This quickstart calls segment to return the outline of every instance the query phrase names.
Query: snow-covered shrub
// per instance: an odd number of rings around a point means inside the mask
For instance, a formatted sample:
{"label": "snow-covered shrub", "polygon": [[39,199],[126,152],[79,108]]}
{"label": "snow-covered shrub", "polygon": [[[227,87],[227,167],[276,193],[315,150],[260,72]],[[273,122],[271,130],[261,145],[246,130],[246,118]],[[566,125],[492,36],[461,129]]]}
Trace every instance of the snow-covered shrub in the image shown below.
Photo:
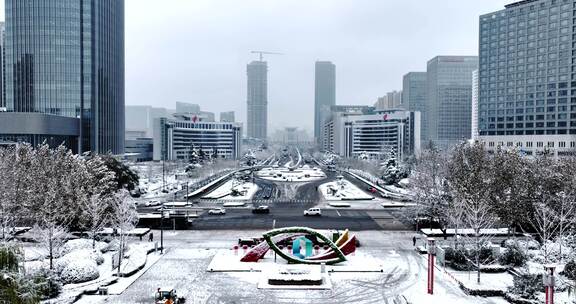
{"label": "snow-covered shrub", "polygon": [[74,260],[69,263],[64,269],[60,275],[61,280],[66,284],[81,283],[86,282],[97,279],[99,276],[99,272],[97,266],[95,262],[91,260]]}
{"label": "snow-covered shrub", "polygon": [[510,243],[506,248],[503,253],[499,256],[498,260],[501,265],[513,266],[514,267],[523,266],[526,262],[527,256],[523,250],[515,243]]}
{"label": "snow-covered shrub", "polygon": [[[76,240],[71,240],[65,243],[60,250],[62,255],[65,255],[71,252],[76,251],[82,249],[88,249],[92,250],[92,245],[93,241],[89,239],[74,239]],[[102,242],[96,242],[96,247],[94,248],[100,251],[103,252],[108,245],[106,243]]]}
{"label": "snow-covered shrub", "polygon": [[519,296],[525,299],[536,299],[536,294],[544,290],[542,275],[540,274],[523,274],[519,276],[513,278],[513,286],[509,287],[509,292]]}
{"label": "snow-covered shrub", "polygon": [[563,271],[562,274],[571,280],[576,280],[576,261],[574,260],[570,260],[565,266]]}
{"label": "snow-covered shrub", "polygon": [[81,249],[69,253],[62,257],[56,260],[55,266],[54,268],[57,273],[61,273],[70,263],[76,260],[87,260],[92,261],[96,264],[99,265],[104,262],[104,258],[101,252],[96,250],[86,249]]}
{"label": "snow-covered shrub", "polygon": [[522,249],[527,250],[539,250],[540,248],[540,244],[535,240],[525,240],[510,238],[512,239],[507,239],[500,244],[504,247],[515,246],[516,246]]}
{"label": "snow-covered shrub", "polygon": [[445,249],[445,259],[450,262],[450,264],[454,269],[463,271],[466,270],[471,270],[472,264],[471,266],[467,259],[464,250],[458,249],[459,250],[454,250],[454,249],[450,247]]}
{"label": "snow-covered shrub", "polygon": [[36,291],[40,296],[44,300],[48,299],[53,298],[59,295],[62,289],[62,283],[58,277],[55,273],[45,268],[33,275],[35,285],[36,283]]}

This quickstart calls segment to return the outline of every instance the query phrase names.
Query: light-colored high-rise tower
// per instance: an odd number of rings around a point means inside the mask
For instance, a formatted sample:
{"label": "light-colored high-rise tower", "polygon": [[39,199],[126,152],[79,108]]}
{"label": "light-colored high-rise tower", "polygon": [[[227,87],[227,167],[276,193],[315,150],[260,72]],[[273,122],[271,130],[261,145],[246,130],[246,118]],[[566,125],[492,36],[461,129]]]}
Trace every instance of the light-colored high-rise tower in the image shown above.
{"label": "light-colored high-rise tower", "polygon": [[428,139],[441,148],[446,148],[459,142],[471,138],[471,111],[472,89],[472,71],[478,69],[478,57],[474,56],[437,56],[429,61],[427,67],[427,124],[426,128]]}
{"label": "light-colored high-rise tower", "polygon": [[[403,82],[402,99],[404,108],[409,111],[419,111],[421,114],[421,126],[426,126],[427,120],[426,98],[427,88],[427,76],[426,72],[410,72],[403,76]],[[421,131],[421,141],[425,144],[428,139],[424,127]]]}
{"label": "light-colored high-rise tower", "polygon": [[321,141],[323,123],[330,115],[330,108],[336,104],[336,86],[335,81],[336,77],[335,66],[332,62],[326,61],[317,61],[315,64],[315,100],[314,135],[315,139],[319,144]]}
{"label": "light-colored high-rise tower", "polygon": [[263,61],[254,61],[247,65],[247,137],[257,139],[266,140],[267,136],[267,107],[268,103],[267,90],[267,62]]}
{"label": "light-colored high-rise tower", "polygon": [[472,122],[471,129],[472,133],[471,135],[473,140],[477,140],[479,135],[478,126],[478,109],[479,83],[478,70],[474,70],[472,76]]}

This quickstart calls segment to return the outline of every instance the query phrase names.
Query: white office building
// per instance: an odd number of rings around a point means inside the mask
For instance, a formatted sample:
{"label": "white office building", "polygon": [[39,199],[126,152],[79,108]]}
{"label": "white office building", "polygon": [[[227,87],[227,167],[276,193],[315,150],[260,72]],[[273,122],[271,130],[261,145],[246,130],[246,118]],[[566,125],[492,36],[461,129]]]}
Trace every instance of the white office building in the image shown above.
{"label": "white office building", "polygon": [[323,132],[324,138],[323,149],[337,154],[344,157],[357,157],[362,154],[368,155],[372,158],[377,159],[385,158],[393,150],[400,159],[413,155],[420,155],[420,112],[415,112],[400,110],[376,110],[372,107],[342,106],[334,106],[332,110],[332,117],[324,123]]}
{"label": "white office building", "polygon": [[153,156],[154,160],[187,160],[194,149],[197,151],[201,150],[205,153],[219,158],[236,159],[241,156],[241,136],[242,132],[240,124],[225,122],[208,122],[187,120],[185,116],[172,119],[166,118],[160,118],[155,120],[154,133],[154,148]]}

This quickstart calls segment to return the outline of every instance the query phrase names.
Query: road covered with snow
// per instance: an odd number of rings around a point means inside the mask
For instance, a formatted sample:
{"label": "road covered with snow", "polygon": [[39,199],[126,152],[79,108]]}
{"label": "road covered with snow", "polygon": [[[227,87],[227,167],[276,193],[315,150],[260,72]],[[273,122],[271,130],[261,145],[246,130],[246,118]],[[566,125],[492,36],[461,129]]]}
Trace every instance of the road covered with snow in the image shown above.
{"label": "road covered with snow", "polygon": [[230,201],[231,200],[250,200],[258,190],[258,186],[256,184],[248,182],[242,182],[232,178],[224,183],[219,187],[202,198],[209,199],[218,199]]}
{"label": "road covered with snow", "polygon": [[323,184],[319,186],[319,190],[325,200],[333,201],[350,200],[371,200],[375,198],[367,194],[347,180],[341,179],[336,181]]}
{"label": "road covered with snow", "polygon": [[367,259],[373,264],[382,265],[383,272],[330,272],[331,289],[324,290],[294,289],[283,290],[258,288],[263,273],[257,271],[229,272],[210,272],[206,270],[215,256],[222,253],[242,257],[242,248],[236,254],[232,248],[239,237],[260,236],[263,231],[183,231],[165,234],[165,243],[168,248],[166,254],[120,295],[102,296],[84,296],[79,303],[151,303],[154,290],[160,286],[175,288],[179,296],[186,296],[186,303],[404,303],[404,298],[413,304],[442,303],[506,303],[500,298],[484,298],[468,296],[446,275],[439,271],[436,276],[435,295],[426,295],[426,260],[412,249],[411,236],[410,232],[395,232],[365,231],[355,233],[363,244],[358,249],[358,258]]}

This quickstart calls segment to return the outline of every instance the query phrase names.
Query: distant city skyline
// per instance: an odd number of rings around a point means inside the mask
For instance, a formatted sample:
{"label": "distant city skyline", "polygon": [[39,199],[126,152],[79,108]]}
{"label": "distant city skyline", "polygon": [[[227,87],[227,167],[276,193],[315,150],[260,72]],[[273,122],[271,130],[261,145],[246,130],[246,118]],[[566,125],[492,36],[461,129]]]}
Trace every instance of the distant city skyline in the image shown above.
{"label": "distant city skyline", "polygon": [[[169,5],[150,0],[126,0],[126,104],[169,108],[175,101],[188,101],[215,112],[236,111],[236,121],[246,122],[246,82],[245,65],[258,57],[251,50],[279,51],[286,55],[266,58],[270,69],[269,106],[269,130],[297,125],[312,132],[314,122],[314,62],[318,60],[332,61],[338,68],[336,100],[340,104],[372,104],[384,93],[402,88],[402,76],[411,71],[424,71],[429,58],[439,55],[478,55],[478,23],[480,15],[501,9],[513,0],[462,1],[458,0],[428,1],[415,0],[399,1],[370,1],[360,0],[328,1],[280,0],[212,1],[206,0],[184,1],[171,1]],[[0,1],[0,12],[4,13],[4,2]],[[458,8],[458,14],[450,13],[454,8]],[[298,23],[290,22],[298,15]],[[389,12],[384,19],[381,12]]]}

